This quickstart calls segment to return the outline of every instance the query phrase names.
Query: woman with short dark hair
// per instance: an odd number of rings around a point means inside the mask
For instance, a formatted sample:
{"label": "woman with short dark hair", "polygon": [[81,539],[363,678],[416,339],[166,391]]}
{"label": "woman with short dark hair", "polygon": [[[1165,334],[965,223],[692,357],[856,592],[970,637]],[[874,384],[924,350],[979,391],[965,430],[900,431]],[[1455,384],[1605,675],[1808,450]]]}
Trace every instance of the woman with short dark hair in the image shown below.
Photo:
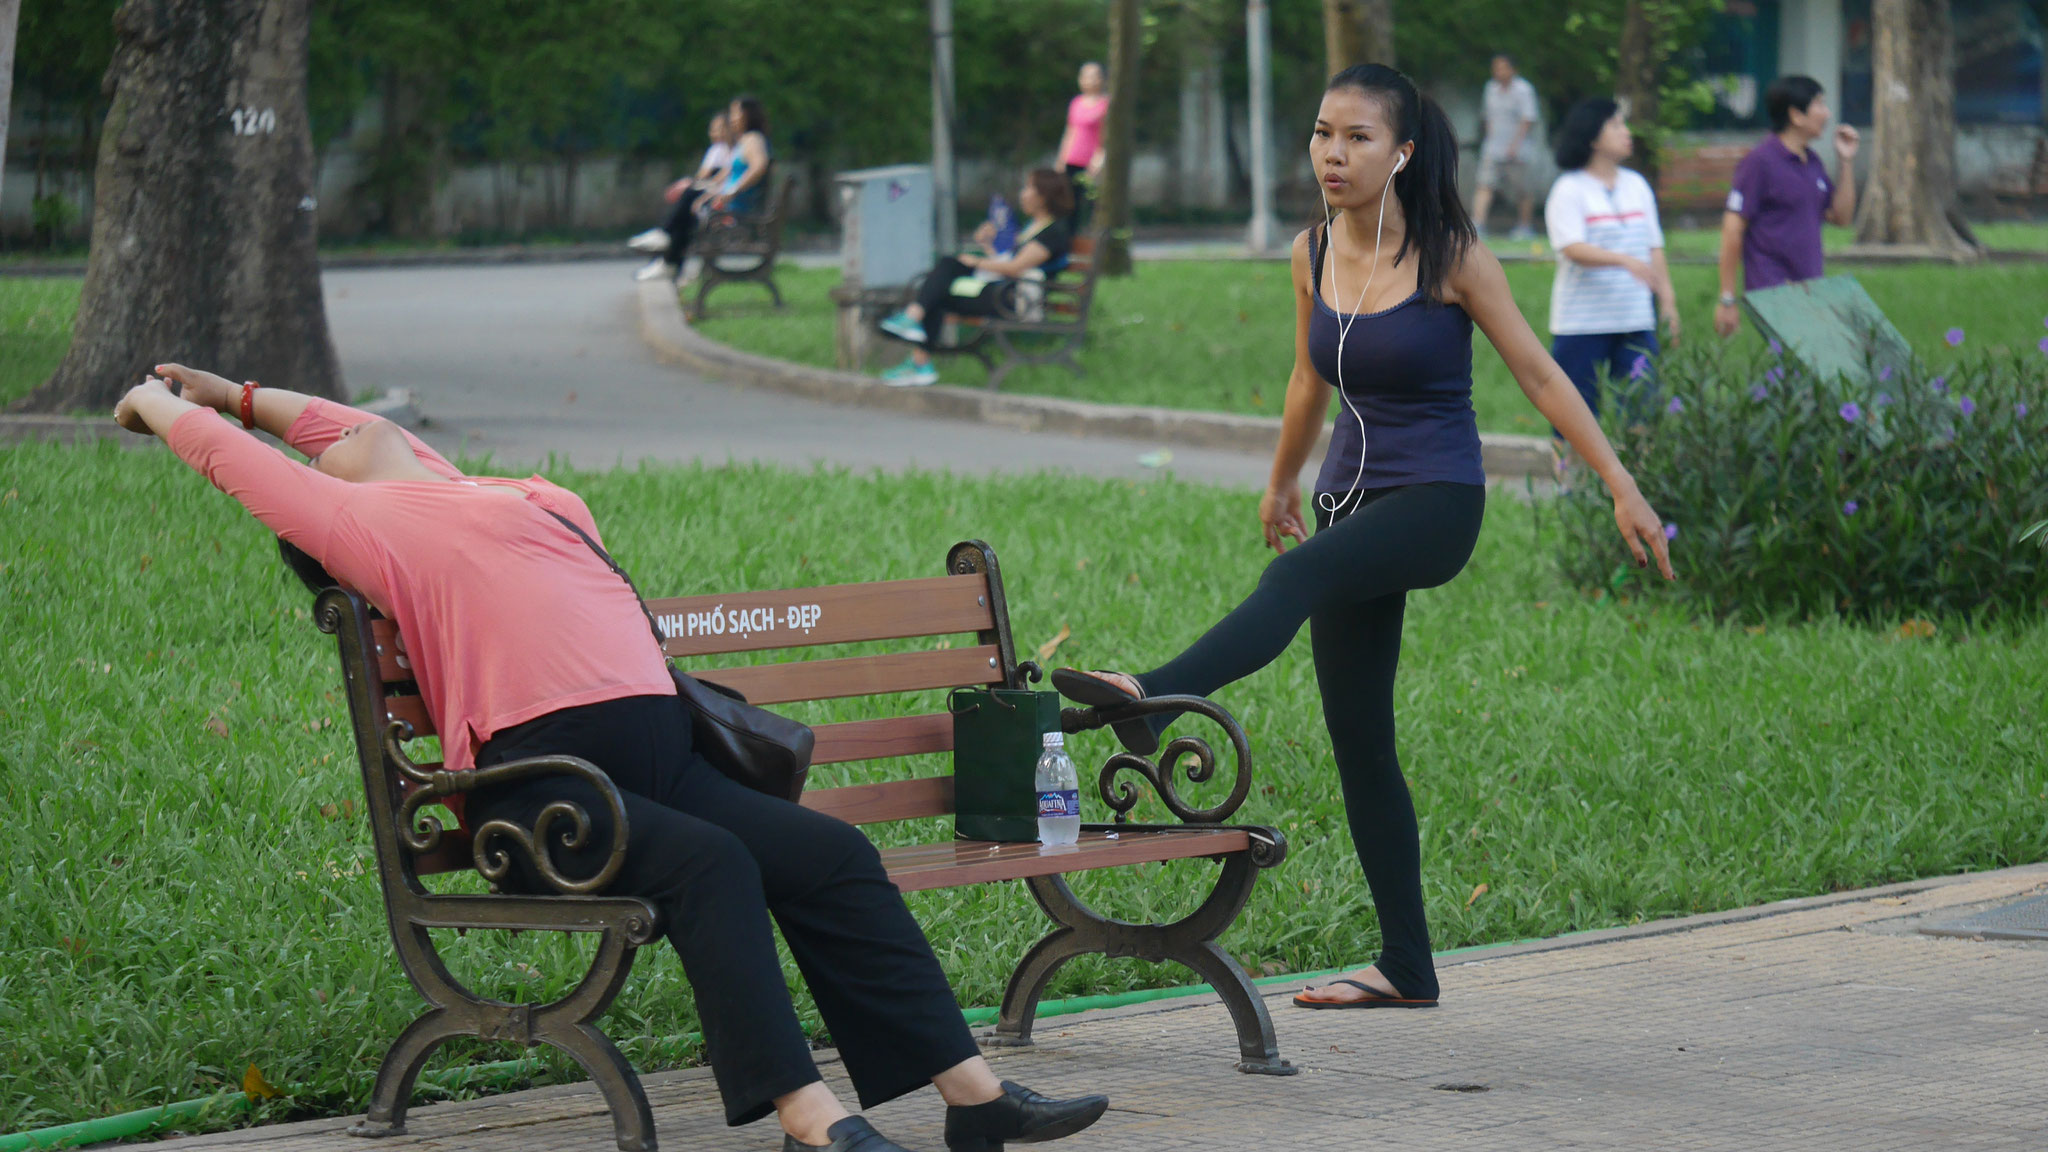
{"label": "woman with short dark hair", "polygon": [[[1049,168],[1032,169],[1018,195],[1018,205],[1028,221],[1017,236],[1013,253],[964,254],[941,259],[923,279],[916,299],[901,311],[880,322],[883,333],[915,345],[908,360],[882,373],[882,381],[893,386],[926,386],[938,381],[930,352],[940,339],[945,315],[992,316],[1010,313],[1028,316],[1036,301],[1042,302],[1043,282],[1066,265],[1073,241],[1067,220],[1073,209],[1073,189],[1065,174]],[[996,240],[993,224],[985,222],[974,237],[985,249]]]}
{"label": "woman with short dark hair", "polygon": [[[635,592],[590,545],[598,526],[581,498],[541,478],[468,477],[398,425],[339,404],[166,363],[123,397],[114,414],[124,429],[154,434],[290,545],[363,595],[397,626],[441,741],[445,769],[457,772],[537,755],[574,755],[595,764],[619,787],[628,815],[628,854],[609,891],[652,899],[695,993],[707,1054],[731,1126],[778,1114],[786,1152],[902,1152],[859,1117],[851,1116],[821,1079],[783,977],[770,921],[778,924],[866,1108],[933,1083],[947,1102],[946,1141],[951,1152],[980,1152],[1067,1135],[1090,1125],[1108,1105],[1102,1096],[1055,1102],[997,1078],[979,1052],[934,954],[868,839],[854,826],[731,781],[691,747],[692,724]],[[556,859],[571,876],[597,873],[613,835],[596,790],[576,779],[545,777],[468,794],[462,815],[470,828],[503,818],[528,827],[548,805],[572,801],[593,815],[591,835]],[[258,427],[313,458],[302,466],[249,433]],[[241,428],[215,414],[240,413]]]}
{"label": "woman with short dark hair", "polygon": [[1550,309],[1551,353],[1596,416],[1601,410],[1600,378],[1604,369],[1608,381],[1645,380],[1659,351],[1656,323],[1660,308],[1671,344],[1677,344],[1680,327],[1654,192],[1645,177],[1621,165],[1633,152],[1633,138],[1616,101],[1594,97],[1575,105],[1563,122],[1554,155],[1560,172],[1545,202],[1545,223],[1557,263]]}
{"label": "woman with short dark hair", "polygon": [[[1433,1007],[1439,992],[1424,912],[1418,823],[1395,747],[1394,686],[1407,594],[1454,579],[1475,548],[1485,502],[1485,475],[1471,398],[1472,326],[1484,331],[1536,408],[1559,428],[1612,492],[1617,526],[1639,567],[1655,562],[1671,578],[1664,530],[1572,384],[1545,352],[1515,303],[1499,261],[1476,238],[1457,191],[1458,142],[1443,112],[1398,71],[1363,64],[1336,74],[1323,96],[1308,150],[1325,199],[1328,222],[1296,237],[1291,265],[1296,306],[1295,355],[1271,479],[1259,509],[1266,541],[1278,554],[1250,596],[1180,655],[1142,675],[1064,668],[1053,673],[1053,686],[1080,704],[1108,710],[1157,696],[1209,694],[1272,663],[1308,622],[1325,720],[1354,843],[1378,918],[1383,950],[1374,965],[1293,999],[1305,1009]],[[1315,489],[1315,536],[1308,537],[1298,476],[1328,417],[1333,385],[1343,404]],[[1114,734],[1134,753],[1154,755],[1170,713],[1113,723]]]}

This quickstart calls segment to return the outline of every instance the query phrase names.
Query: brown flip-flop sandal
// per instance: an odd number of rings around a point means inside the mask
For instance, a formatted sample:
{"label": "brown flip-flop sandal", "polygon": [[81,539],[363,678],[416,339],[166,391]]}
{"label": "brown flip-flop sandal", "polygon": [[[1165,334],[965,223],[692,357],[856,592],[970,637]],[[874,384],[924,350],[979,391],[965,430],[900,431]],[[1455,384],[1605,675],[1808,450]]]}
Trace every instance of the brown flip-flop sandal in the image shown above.
{"label": "brown flip-flop sandal", "polygon": [[[1413,999],[1388,994],[1359,981],[1348,979],[1337,979],[1330,983],[1351,985],[1365,993],[1365,998],[1345,1001],[1324,1001],[1305,999],[1301,994],[1292,998],[1293,1005],[1309,1009],[1434,1008],[1439,1002],[1434,999]],[[1304,989],[1304,993],[1315,990],[1312,986]]]}
{"label": "brown flip-flop sandal", "polygon": [[[1143,696],[1133,695],[1102,677],[1106,675],[1128,675],[1104,670],[1089,672],[1071,668],[1059,668],[1051,673],[1051,682],[1055,689],[1066,698],[1095,709],[1110,709],[1142,701]],[[1160,748],[1159,736],[1144,717],[1112,724],[1112,730],[1126,749],[1141,756],[1154,756]]]}

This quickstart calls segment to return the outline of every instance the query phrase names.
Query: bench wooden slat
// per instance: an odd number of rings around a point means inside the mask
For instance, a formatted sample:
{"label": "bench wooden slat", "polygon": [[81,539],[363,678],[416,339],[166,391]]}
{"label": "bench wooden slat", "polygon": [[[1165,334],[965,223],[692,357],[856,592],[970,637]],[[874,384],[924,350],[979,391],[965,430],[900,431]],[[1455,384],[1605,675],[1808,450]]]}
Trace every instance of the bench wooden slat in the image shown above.
{"label": "bench wooden slat", "polygon": [[417,738],[437,735],[437,729],[423,702],[423,698],[415,695],[390,695],[385,697],[386,712],[389,719],[407,721],[412,727],[412,737]]}
{"label": "bench wooden slat", "polygon": [[821,725],[814,728],[816,742],[812,763],[816,765],[952,751],[953,746],[952,716],[946,712]]}
{"label": "bench wooden slat", "polygon": [[372,621],[371,628],[373,638],[376,644],[376,658],[380,680],[388,684],[410,682],[416,678],[412,669],[400,663],[397,625],[388,619],[380,617]]}
{"label": "bench wooden slat", "polygon": [[[995,627],[984,575],[976,574],[812,588],[650,600],[649,607],[667,636],[666,650],[671,656],[682,657],[779,648],[984,631]],[[702,630],[713,610],[722,610],[723,632]],[[732,627],[735,611],[750,617],[747,631]]]}
{"label": "bench wooden slat", "polygon": [[1002,681],[999,649],[995,645],[839,659],[804,661],[704,670],[698,678],[733,688],[757,705],[875,695],[951,687],[996,684]]}
{"label": "bench wooden slat", "polygon": [[806,791],[801,802],[803,806],[855,825],[951,814],[954,809],[953,777],[944,776],[891,781]]}
{"label": "bench wooden slat", "polygon": [[1250,837],[1243,828],[1220,827],[1168,832],[1120,832],[1114,840],[1105,831],[1087,830],[1073,847],[1051,848],[1035,843],[1001,843],[963,841],[885,849],[880,853],[892,881],[905,892],[1074,872],[1139,863],[1230,854],[1250,850]]}

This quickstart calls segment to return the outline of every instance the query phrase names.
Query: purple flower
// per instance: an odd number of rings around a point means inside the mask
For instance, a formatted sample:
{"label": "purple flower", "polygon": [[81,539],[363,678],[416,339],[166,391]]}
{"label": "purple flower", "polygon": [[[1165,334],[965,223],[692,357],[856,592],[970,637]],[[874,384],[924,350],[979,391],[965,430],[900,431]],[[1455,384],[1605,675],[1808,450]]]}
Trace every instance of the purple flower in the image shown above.
{"label": "purple flower", "polygon": [[1892,367],[1889,365],[1884,365],[1879,368],[1878,378],[1880,382],[1888,381],[1892,375]]}
{"label": "purple flower", "polygon": [[1784,369],[1781,367],[1774,367],[1766,373],[1766,378],[1769,383],[1776,384],[1782,382],[1784,375]]}
{"label": "purple flower", "polygon": [[1881,392],[1876,395],[1874,401],[1874,405],[1878,407],[1888,406],[1894,402],[1889,393]]}
{"label": "purple flower", "polygon": [[2015,412],[2018,417],[2023,418],[2027,416],[2029,409],[2027,404],[2023,402],[2019,402],[2016,406]]}
{"label": "purple flower", "polygon": [[[1768,341],[1768,350],[1773,357],[1779,356],[1782,352],[1782,344],[1775,338]],[[2043,321],[2048,324],[2048,319]]]}
{"label": "purple flower", "polygon": [[1843,403],[1839,410],[1840,417],[1847,422],[1853,423],[1859,420],[1863,412],[1855,402]]}
{"label": "purple flower", "polygon": [[1682,399],[1674,396],[1667,405],[1667,411],[1674,414],[1683,412],[1684,406]]}
{"label": "purple flower", "polygon": [[1678,526],[1674,523],[1669,523],[1664,526],[1664,535],[1667,541],[1675,540],[1678,533]]}
{"label": "purple flower", "polygon": [[1945,393],[1947,389],[1947,384],[1945,376],[1937,376],[1931,382],[1932,389],[1938,393]]}
{"label": "purple flower", "polygon": [[1852,515],[1856,514],[1859,508],[1858,502],[1854,500],[1850,500],[1844,504],[1842,510],[1844,515]]}
{"label": "purple flower", "polygon": [[1973,414],[1976,409],[1976,406],[1971,398],[1965,396],[1960,399],[1959,404],[1959,408],[1962,414],[1966,416]]}
{"label": "purple flower", "polygon": [[2044,354],[2048,354],[2048,337],[2043,337],[2037,346]]}
{"label": "purple flower", "polygon": [[1952,347],[1958,347],[1963,343],[1965,336],[1964,330],[1960,328],[1950,328],[1945,335],[1945,340]]}
{"label": "purple flower", "polygon": [[[1647,374],[1649,369],[1649,363],[1646,355],[1638,355],[1633,362],[1629,375],[1631,380],[1639,380]],[[2044,340],[2044,344],[2048,344],[2048,340]]]}
{"label": "purple flower", "polygon": [[1765,400],[1769,393],[1763,384],[1759,383],[1750,390],[1750,395],[1753,400],[1760,402]]}

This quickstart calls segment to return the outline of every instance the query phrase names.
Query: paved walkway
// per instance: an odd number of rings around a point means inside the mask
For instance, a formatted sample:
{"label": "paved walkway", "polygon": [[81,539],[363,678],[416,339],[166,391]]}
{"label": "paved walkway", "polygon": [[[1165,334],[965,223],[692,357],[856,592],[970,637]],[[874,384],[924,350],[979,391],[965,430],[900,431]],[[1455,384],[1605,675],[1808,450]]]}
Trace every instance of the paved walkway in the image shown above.
{"label": "paved walkway", "polygon": [[[830,405],[703,379],[657,361],[639,337],[634,261],[329,271],[324,274],[329,321],[352,390],[413,389],[435,427],[425,435],[437,448],[487,453],[504,465],[533,466],[553,455],[587,468],[641,461],[762,461],[800,467],[819,463],[891,470],[914,466],[978,474],[1058,469],[1109,477],[1158,476],[1139,459],[1165,446],[1161,443],[1031,432],[946,419]],[[1262,455],[1175,447],[1167,469],[1187,479],[1262,489],[1270,460]]]}
{"label": "paved walkway", "polygon": [[[1291,1079],[1235,1073],[1227,1015],[1210,995],[1045,1021],[1036,1048],[989,1050],[1000,1074],[1056,1094],[1108,1091],[1113,1109],[1093,1130],[1058,1145],[1076,1152],[1148,1152],[1328,1149],[1686,1149],[1739,1151],[2048,1148],[2048,945],[1923,936],[1917,929],[2048,889],[2048,864],[1447,956],[1443,1008],[1424,1012],[1303,1012],[1285,1004],[1292,987],[1268,989],[1284,1053],[1304,1070]],[[383,1150],[611,1149],[610,1124],[593,1090],[573,1085],[415,1110],[408,1135],[383,1142]],[[698,1069],[647,1078],[664,1148],[768,1152],[780,1144],[771,1122],[736,1131],[723,1128],[709,1074]],[[234,1147],[273,1152],[362,1152],[343,1118],[171,1141],[164,1152]],[[941,1105],[923,1092],[872,1112],[878,1127],[913,1149],[940,1149]],[[850,1098],[835,1063],[826,1074]]]}

